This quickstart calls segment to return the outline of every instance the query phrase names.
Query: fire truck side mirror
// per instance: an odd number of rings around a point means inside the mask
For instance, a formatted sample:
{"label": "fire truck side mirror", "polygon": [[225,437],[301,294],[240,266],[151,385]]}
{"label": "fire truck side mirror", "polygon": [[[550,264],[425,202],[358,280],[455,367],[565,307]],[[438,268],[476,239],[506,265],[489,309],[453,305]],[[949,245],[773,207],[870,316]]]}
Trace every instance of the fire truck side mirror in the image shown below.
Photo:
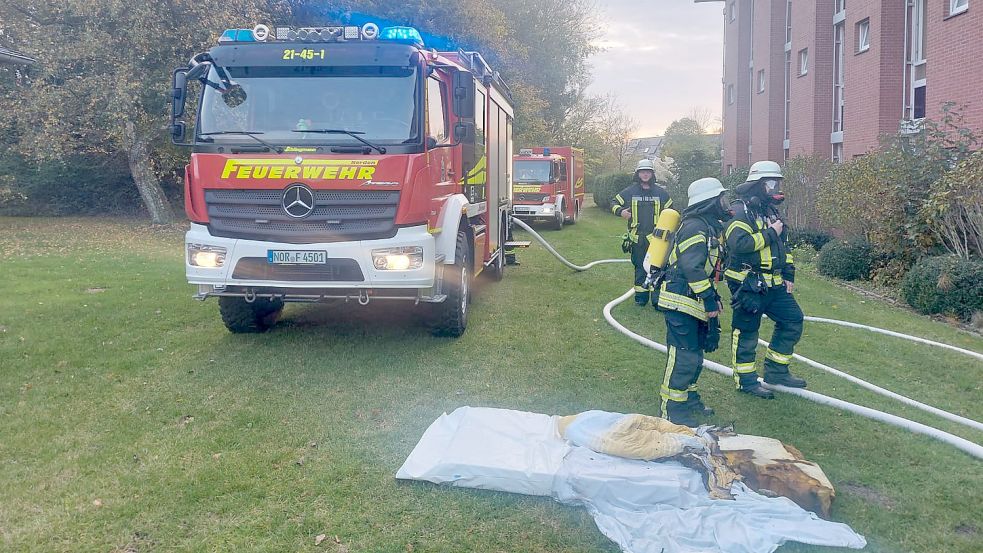
{"label": "fire truck side mirror", "polygon": [[454,127],[454,139],[455,143],[460,143],[469,142],[473,139],[475,127],[474,123],[470,123],[458,122]]}
{"label": "fire truck side mirror", "polygon": [[462,71],[455,71],[453,74],[453,110],[455,115],[460,118],[473,118],[475,113],[475,85],[473,76],[470,72]]}
{"label": "fire truck side mirror", "polygon": [[183,116],[185,107],[187,87],[187,73],[184,69],[174,70],[173,78],[172,99],[172,117],[176,119]]}
{"label": "fire truck side mirror", "polygon": [[171,131],[172,141],[176,144],[183,143],[185,135],[186,127],[185,123],[183,121],[179,121],[171,124]]}

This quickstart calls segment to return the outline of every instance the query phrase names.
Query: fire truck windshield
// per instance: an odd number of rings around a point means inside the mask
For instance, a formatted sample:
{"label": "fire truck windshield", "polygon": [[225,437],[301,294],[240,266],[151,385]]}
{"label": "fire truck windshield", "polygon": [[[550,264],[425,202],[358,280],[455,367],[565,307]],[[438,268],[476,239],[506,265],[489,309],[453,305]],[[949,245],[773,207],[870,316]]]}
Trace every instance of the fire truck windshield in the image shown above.
{"label": "fire truck windshield", "polygon": [[514,162],[513,175],[516,182],[527,182],[546,183],[551,181],[551,164],[550,160],[544,159],[542,160],[518,160]]}
{"label": "fire truck windshield", "polygon": [[[275,144],[361,144],[355,137],[343,134],[298,133],[294,131],[317,129],[353,129],[361,132],[360,137],[375,144],[408,144],[419,140],[418,124],[417,73],[414,68],[380,67],[360,67],[291,66],[287,67],[224,67],[233,84],[220,91],[216,86],[204,86],[198,130],[200,135],[211,134],[216,141],[243,142],[251,139],[240,134],[214,134],[226,131],[248,131],[262,134],[263,140]],[[207,79],[212,83],[222,83],[218,70],[212,66]]]}

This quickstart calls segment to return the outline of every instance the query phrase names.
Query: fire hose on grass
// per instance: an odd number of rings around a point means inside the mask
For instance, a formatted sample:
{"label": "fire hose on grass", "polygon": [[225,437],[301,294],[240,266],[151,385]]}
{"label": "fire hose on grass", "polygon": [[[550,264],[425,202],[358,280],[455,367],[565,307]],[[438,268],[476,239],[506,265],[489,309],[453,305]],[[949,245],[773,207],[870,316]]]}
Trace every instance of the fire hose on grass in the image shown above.
{"label": "fire hose on grass", "polygon": [[[874,409],[852,403],[807,390],[768,385],[761,380],[762,384],[769,389],[795,395],[823,405],[827,405],[930,437],[949,444],[979,459],[983,459],[983,446],[939,429]],[[983,423],[936,408],[898,394],[833,368],[796,354],[795,358],[805,363],[850,381],[881,395],[978,430],[983,430]],[[944,348],[982,359],[983,355],[978,353],[918,337],[850,322],[824,318],[806,317],[808,321],[834,324],[867,330]],[[634,295],[634,290],[628,290],[625,294],[607,303],[602,311],[606,320],[617,331],[646,346],[667,354],[666,346],[637,334],[620,324],[611,314],[611,310]],[[608,259],[595,261],[582,266],[570,262],[555,250],[543,237],[522,221],[513,218],[514,223],[527,231],[551,253],[567,266],[576,271],[584,271],[599,264],[629,262],[624,259]],[[729,377],[733,376],[733,369],[709,360],[704,360],[704,367]]]}

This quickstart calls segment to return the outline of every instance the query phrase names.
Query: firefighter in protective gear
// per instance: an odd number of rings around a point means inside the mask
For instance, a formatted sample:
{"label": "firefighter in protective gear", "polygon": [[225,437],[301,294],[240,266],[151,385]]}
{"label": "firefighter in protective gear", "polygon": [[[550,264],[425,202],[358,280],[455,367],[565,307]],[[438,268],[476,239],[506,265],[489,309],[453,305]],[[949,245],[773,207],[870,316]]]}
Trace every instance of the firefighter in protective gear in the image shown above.
{"label": "firefighter in protective gear", "polygon": [[612,213],[628,220],[627,249],[631,254],[631,260],[635,269],[634,276],[635,300],[638,305],[648,305],[650,298],[650,289],[644,285],[648,273],[642,265],[649,246],[648,236],[652,233],[661,211],[672,206],[672,202],[666,190],[656,182],[654,166],[652,160],[642,159],[636,166],[633,183],[615,196],[612,201]]}
{"label": "firefighter in protective gear", "polygon": [[720,334],[719,319],[722,305],[713,283],[717,263],[720,257],[720,236],[723,230],[723,222],[729,218],[724,188],[716,178],[703,178],[692,183],[688,189],[688,206],[685,210],[670,253],[667,274],[658,292],[657,307],[665,312],[667,331],[668,359],[660,392],[662,416],[674,423],[695,427],[698,423],[693,414],[712,415],[713,411],[704,405],[696,386],[703,365],[704,353],[715,351],[719,345]]}
{"label": "firefighter in protective gear", "polygon": [[735,188],[739,199],[731,206],[734,213],[725,230],[727,256],[725,277],[732,296],[732,363],[737,389],[760,398],[772,399],[773,393],[759,385],[755,365],[755,356],[762,315],[767,315],[776,325],[764,362],[764,381],[770,384],[801,388],[806,386],[806,381],[790,374],[789,365],[795,345],[801,337],[803,326],[803,312],[792,295],[795,270],[785,226],[776,207],[784,200],[781,168],[776,162],[762,161],[752,165],[746,182]]}

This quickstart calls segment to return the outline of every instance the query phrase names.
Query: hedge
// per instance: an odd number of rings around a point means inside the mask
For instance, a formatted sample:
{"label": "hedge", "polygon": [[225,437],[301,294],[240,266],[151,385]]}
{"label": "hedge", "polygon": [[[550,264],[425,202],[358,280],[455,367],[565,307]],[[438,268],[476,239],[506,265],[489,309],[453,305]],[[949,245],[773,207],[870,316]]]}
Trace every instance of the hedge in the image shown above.
{"label": "hedge", "polygon": [[964,320],[969,320],[975,311],[983,311],[983,261],[976,259],[968,260],[952,255],[925,257],[918,261],[904,277],[901,284],[902,296],[908,304],[921,313],[954,315]]}
{"label": "hedge", "polygon": [[817,268],[820,274],[845,280],[868,279],[873,265],[873,249],[867,242],[856,240],[833,240],[826,243],[821,249],[817,258]]}

